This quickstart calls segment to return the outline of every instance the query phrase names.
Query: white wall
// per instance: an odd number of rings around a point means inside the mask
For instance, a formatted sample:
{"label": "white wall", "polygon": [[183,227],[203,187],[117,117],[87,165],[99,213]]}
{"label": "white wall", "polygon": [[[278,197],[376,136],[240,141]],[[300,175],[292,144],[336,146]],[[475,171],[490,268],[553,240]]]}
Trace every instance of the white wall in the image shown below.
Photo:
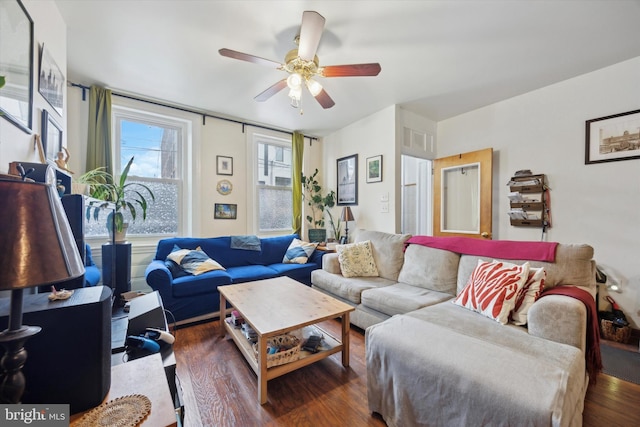
{"label": "white wall", "polygon": [[[23,4],[34,23],[33,72],[33,113],[32,129],[34,134],[40,134],[42,109],[46,108],[51,116],[63,128],[63,146],[66,140],[66,118],[67,99],[64,100],[64,113],[61,117],[38,91],[39,54],[40,48],[44,43],[64,75],[67,76],[66,61],[66,26],[53,0],[23,0]],[[25,133],[5,119],[0,117],[0,173],[8,173],[9,163],[13,161],[39,162],[39,157],[34,145],[34,135]]]}
{"label": "white wall", "polygon": [[[351,232],[359,228],[391,232],[395,232],[400,223],[395,217],[400,215],[400,157],[396,142],[395,124],[396,120],[396,106],[391,106],[354,123],[324,138],[323,143],[324,151],[323,155],[324,161],[322,180],[325,191],[337,188],[336,159],[358,153],[358,205],[351,207],[356,222],[348,224]],[[366,183],[366,158],[378,155],[383,155],[383,182],[371,183]],[[388,212],[382,212],[383,197],[388,197]],[[336,206],[333,212],[339,215],[341,208]]]}
{"label": "white wall", "polygon": [[551,198],[552,227],[546,240],[567,243],[586,243],[595,247],[595,260],[617,272],[623,283],[623,293],[611,295],[621,306],[628,318],[632,318],[636,328],[640,325],[640,200],[640,159],[585,165],[585,120],[636,110],[640,108],[640,57],[476,110],[438,123],[438,157],[490,147],[494,148],[494,204],[493,239],[540,240],[541,232],[539,228],[520,228],[510,226],[507,214],[508,204],[506,183],[516,170],[527,169],[547,175]]}

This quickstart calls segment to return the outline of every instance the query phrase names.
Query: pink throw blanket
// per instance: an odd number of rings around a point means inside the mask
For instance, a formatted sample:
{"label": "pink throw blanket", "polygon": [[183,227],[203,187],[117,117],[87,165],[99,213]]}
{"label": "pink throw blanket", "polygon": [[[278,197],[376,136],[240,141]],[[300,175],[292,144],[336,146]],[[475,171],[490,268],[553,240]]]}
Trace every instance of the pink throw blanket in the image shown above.
{"label": "pink throw blanket", "polygon": [[559,295],[568,296],[579,300],[584,303],[587,310],[586,347],[585,361],[590,383],[594,384],[597,378],[597,374],[602,371],[602,364],[600,348],[600,337],[598,315],[594,299],[590,293],[575,286],[557,286],[543,291],[539,298],[549,295]]}
{"label": "pink throw blanket", "polygon": [[486,240],[463,237],[442,237],[422,236],[414,236],[407,240],[406,244],[416,244],[450,251],[463,254],[489,257],[502,259],[539,261],[554,262],[557,242],[553,242],[494,240]]}

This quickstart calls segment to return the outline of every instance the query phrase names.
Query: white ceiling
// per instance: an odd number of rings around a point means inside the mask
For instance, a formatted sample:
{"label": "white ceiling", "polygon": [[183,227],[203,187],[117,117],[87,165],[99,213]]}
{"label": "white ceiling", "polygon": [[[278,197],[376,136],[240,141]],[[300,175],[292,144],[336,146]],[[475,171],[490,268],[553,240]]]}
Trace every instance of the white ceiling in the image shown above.
{"label": "white ceiling", "polygon": [[[134,94],[215,114],[287,130],[303,130],[307,135],[322,136],[395,103],[438,121],[640,55],[640,0],[579,0],[339,1],[296,1],[92,0],[55,0],[68,28],[68,80],[85,85],[100,84],[119,92]],[[261,104],[252,98],[286,75],[281,71],[220,56],[217,51],[223,47],[282,62],[287,51],[295,47],[293,40],[299,30],[303,10],[316,10],[327,19],[317,54],[322,65],[380,62],[382,70],[378,76],[319,79],[337,105],[324,111],[308,92],[303,93],[303,113],[290,107],[286,89]]]}

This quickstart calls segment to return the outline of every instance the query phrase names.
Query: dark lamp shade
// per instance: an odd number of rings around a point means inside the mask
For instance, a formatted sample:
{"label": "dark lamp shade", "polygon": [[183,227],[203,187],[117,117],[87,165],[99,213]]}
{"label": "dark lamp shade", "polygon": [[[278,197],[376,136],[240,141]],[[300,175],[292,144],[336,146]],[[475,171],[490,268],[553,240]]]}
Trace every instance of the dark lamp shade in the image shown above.
{"label": "dark lamp shade", "polygon": [[354,221],[355,219],[350,208],[351,207],[346,206],[348,207],[343,207],[340,218],[340,220],[345,221]]}
{"label": "dark lamp shade", "polygon": [[77,277],[84,273],[84,267],[60,199],[54,187],[43,183],[27,182],[10,178],[6,176],[0,176],[0,226],[2,230],[0,236],[0,290],[20,289],[43,285],[51,285]]}

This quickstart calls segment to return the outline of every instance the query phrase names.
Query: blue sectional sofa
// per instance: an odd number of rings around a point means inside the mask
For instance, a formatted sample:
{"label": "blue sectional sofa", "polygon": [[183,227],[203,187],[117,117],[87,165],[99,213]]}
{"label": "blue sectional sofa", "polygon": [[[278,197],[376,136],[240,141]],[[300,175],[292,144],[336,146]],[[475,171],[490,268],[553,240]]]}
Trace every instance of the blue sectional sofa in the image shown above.
{"label": "blue sectional sofa", "polygon": [[[316,250],[310,257],[306,264],[286,264],[282,262],[286,251],[293,240],[300,236],[294,234],[282,236],[261,238],[258,245],[252,249],[236,249],[231,247],[232,236],[208,238],[194,238],[180,237],[159,240],[155,257],[146,270],[146,281],[149,286],[160,293],[165,308],[172,313],[176,322],[205,316],[212,317],[219,315],[219,299],[218,286],[282,276],[286,276],[311,286],[311,271],[321,268],[323,251]],[[216,270],[197,275],[193,275],[177,272],[167,260],[167,256],[173,251],[175,247],[182,249],[195,249],[199,247],[212,259],[224,267],[224,270]]]}

